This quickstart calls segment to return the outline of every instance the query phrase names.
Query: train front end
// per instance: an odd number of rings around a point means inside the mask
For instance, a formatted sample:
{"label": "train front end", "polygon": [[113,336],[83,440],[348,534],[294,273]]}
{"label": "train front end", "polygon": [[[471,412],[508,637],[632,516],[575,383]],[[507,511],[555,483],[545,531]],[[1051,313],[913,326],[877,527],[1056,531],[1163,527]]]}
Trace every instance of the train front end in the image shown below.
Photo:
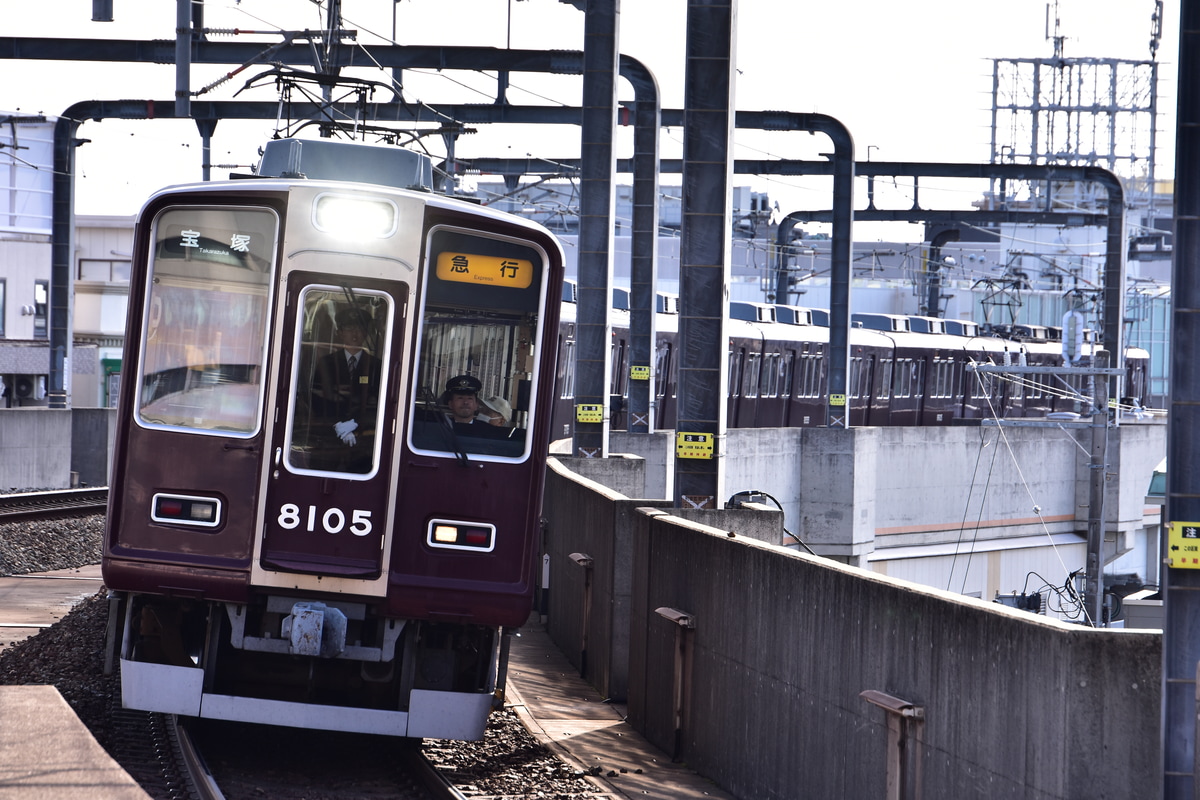
{"label": "train front end", "polygon": [[[562,253],[546,231],[520,220],[428,193],[306,180],[248,180],[169,189],[152,198],[139,218],[103,571],[113,597],[113,647],[119,655],[125,707],[200,717],[414,737],[478,739],[503,685],[508,629],[524,624],[532,608],[544,464],[547,450]],[[454,416],[474,401],[477,420]]]}

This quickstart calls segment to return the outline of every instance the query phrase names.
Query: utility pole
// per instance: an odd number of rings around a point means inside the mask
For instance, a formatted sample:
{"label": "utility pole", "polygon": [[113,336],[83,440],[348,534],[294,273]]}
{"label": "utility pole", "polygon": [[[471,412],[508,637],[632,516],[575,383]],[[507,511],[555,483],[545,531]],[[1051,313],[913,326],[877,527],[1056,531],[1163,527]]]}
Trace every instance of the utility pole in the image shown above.
{"label": "utility pole", "polygon": [[1105,522],[1105,488],[1107,468],[1108,391],[1109,381],[1102,373],[1108,368],[1109,356],[1107,351],[1099,350],[1094,353],[1093,364],[1097,371],[1092,377],[1093,388],[1092,437],[1090,450],[1089,511],[1087,537],[1085,591],[1084,595],[1087,618],[1094,627],[1105,627],[1106,621],[1103,616],[1103,598],[1104,590],[1102,577],[1103,561],[1102,556]]}
{"label": "utility pole", "polygon": [[[1089,451],[1089,503],[1085,565],[1084,607],[1087,623],[1096,627],[1104,627],[1103,609],[1102,552],[1106,516],[1105,509],[1105,490],[1107,467],[1108,411],[1109,379],[1124,374],[1121,369],[1108,367],[1110,353],[1104,350],[1096,350],[1093,355],[1093,365],[1088,367],[1057,367],[978,364],[968,365],[968,369],[980,373],[1072,375],[1087,376],[1093,384],[1091,422],[1092,436]],[[982,424],[1012,427],[1081,427],[1080,423],[1057,420],[1029,419],[985,419]]]}

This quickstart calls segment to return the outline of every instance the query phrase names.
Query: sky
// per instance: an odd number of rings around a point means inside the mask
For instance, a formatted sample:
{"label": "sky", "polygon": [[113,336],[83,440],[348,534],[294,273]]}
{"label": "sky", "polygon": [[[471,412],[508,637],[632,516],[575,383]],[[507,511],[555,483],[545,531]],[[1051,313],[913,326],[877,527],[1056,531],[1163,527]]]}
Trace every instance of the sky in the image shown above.
{"label": "sky", "polygon": [[[857,160],[983,163],[990,158],[991,59],[1052,57],[1055,17],[1065,57],[1150,58],[1152,0],[743,0],[737,6],[735,101],[737,109],[822,113],[836,118],[852,133]],[[582,48],[584,13],[557,0],[342,0],[344,27],[356,29],[364,51],[386,42],[577,50]],[[200,135],[191,121],[86,121],[78,135],[91,141],[78,150],[77,214],[134,214],[148,195],[162,186],[201,179]],[[0,111],[59,115],[76,101],[126,99],[173,99],[175,66],[0,60]],[[113,22],[92,22],[92,0],[56,0],[52,3],[0,0],[5,36],[116,39],[174,39],[175,4],[169,0],[112,0]],[[620,5],[620,52],[641,61],[657,77],[663,108],[683,108],[686,5],[684,0],[626,0]],[[238,35],[238,41],[276,42],[270,31],[323,27],[325,7],[311,0],[210,0],[205,5],[206,27],[269,32]],[[576,127],[494,126],[458,140],[461,157],[578,157],[580,135]],[[1165,0],[1159,88],[1158,178],[1171,177],[1180,0]],[[405,98],[427,104],[492,102],[495,75],[449,70],[405,73]],[[260,145],[274,134],[274,121],[226,122],[217,125],[213,146],[214,178],[250,170]],[[737,131],[734,158],[817,158],[832,148],[821,134]],[[512,75],[507,99],[516,104],[579,105],[580,78],[522,73]],[[795,179],[735,177],[735,185],[749,185],[780,203],[781,211],[829,207],[828,189]],[[942,197],[922,185],[924,206],[963,207],[978,196],[978,187],[955,186]],[[231,99],[260,68],[253,66],[204,95],[204,99]],[[209,85],[231,68],[223,66],[193,65],[192,90]],[[664,159],[682,155],[682,130],[666,129],[660,140]],[[272,87],[242,91],[236,99],[277,99]],[[617,157],[631,154],[631,130],[622,129],[617,136]],[[434,156],[444,156],[439,137],[427,137]],[[368,69],[357,76],[384,81],[390,76]],[[632,89],[621,81],[619,98],[632,99]],[[678,183],[678,176],[663,175],[663,187]]]}

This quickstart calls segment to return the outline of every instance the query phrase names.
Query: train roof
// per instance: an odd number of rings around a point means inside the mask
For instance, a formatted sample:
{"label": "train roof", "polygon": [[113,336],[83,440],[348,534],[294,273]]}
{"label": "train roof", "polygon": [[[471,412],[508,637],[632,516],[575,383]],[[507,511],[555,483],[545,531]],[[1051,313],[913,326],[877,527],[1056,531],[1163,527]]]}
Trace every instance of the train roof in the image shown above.
{"label": "train roof", "polygon": [[948,332],[946,328],[946,320],[941,318],[918,315],[908,315],[909,329],[915,332],[939,334]]}
{"label": "train roof", "polygon": [[906,332],[911,331],[908,316],[896,314],[856,312],[851,314],[852,325],[857,325],[865,328],[887,332]]}
{"label": "train roof", "polygon": [[262,177],[303,178],[357,183],[430,191],[434,189],[432,160],[428,155],[397,147],[324,139],[281,138],[268,141],[264,146],[256,175]]}
{"label": "train roof", "polygon": [[483,218],[541,234],[547,242],[553,242],[557,257],[561,260],[565,258],[561,244],[552,232],[539,223],[521,216],[511,214],[465,199],[418,189],[398,188],[386,185],[306,178],[244,176],[221,181],[209,181],[165,186],[153,193],[142,206],[142,213],[152,204],[168,195],[186,193],[194,194],[252,192],[290,192],[304,188],[347,194],[360,191],[393,196],[401,196],[418,199],[428,207],[468,213]]}

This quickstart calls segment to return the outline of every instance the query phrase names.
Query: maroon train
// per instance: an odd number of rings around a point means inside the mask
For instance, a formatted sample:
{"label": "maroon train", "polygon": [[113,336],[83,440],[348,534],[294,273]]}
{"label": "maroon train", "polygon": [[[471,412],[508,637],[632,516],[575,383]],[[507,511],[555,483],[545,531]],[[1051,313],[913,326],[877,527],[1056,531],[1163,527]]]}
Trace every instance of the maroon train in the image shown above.
{"label": "maroon train", "polygon": [[[971,364],[1063,367],[1061,332],[1044,326],[1015,325],[985,334],[972,322],[872,313],[852,314],[847,396],[851,426],[945,425],[984,418],[1042,417],[1056,413],[1087,413],[1087,377],[1076,374],[1060,379],[1047,374],[990,374],[971,371]],[[728,322],[727,425],[731,427],[802,427],[827,425],[829,328],[827,311],[757,303],[733,302]],[[676,297],[659,295],[653,373],[656,429],[672,429],[675,418],[678,310]],[[629,319],[625,294],[614,291],[610,385],[612,429],[624,429],[630,380]],[[574,304],[568,283],[560,327],[554,437],[570,437],[574,415]],[[1149,354],[1144,349],[1128,347],[1120,399],[1125,409],[1139,409],[1147,401]],[[1089,366],[1095,345],[1083,336],[1075,366]]]}
{"label": "maroon train", "polygon": [[[163,189],[147,202],[137,220],[126,351],[102,571],[110,591],[125,707],[191,716],[412,737],[481,739],[488,714],[503,693],[509,628],[523,624],[532,610],[543,474],[548,446],[563,257],[559,244],[546,230],[522,220],[407,186],[423,166],[401,150],[372,151],[369,184],[314,179],[333,144],[280,140],[263,158],[286,166],[253,178]],[[501,425],[453,423],[440,400],[451,378],[460,377],[506,416]],[[346,144],[328,162],[350,163]],[[356,350],[367,365],[344,362]]]}

